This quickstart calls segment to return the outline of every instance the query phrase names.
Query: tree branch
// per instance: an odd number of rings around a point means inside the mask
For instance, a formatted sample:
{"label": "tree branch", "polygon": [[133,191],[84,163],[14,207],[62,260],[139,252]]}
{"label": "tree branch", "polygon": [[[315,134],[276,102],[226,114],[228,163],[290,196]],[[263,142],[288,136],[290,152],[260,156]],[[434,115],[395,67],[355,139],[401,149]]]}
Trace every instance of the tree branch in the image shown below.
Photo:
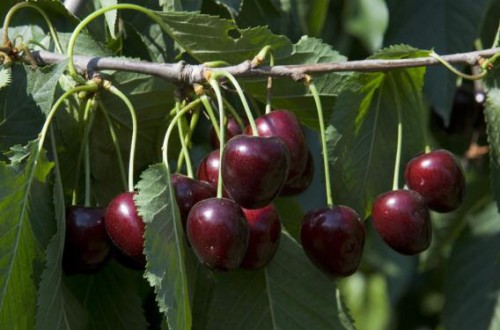
{"label": "tree branch", "polygon": [[[315,75],[334,72],[381,72],[403,68],[440,65],[434,57],[425,57],[408,59],[386,60],[367,60],[301,65],[284,65],[252,67],[250,60],[237,65],[220,68],[210,68],[203,65],[192,65],[181,62],[172,64],[164,63],[155,63],[111,57],[100,57],[74,56],[75,67],[82,73],[92,73],[104,70],[115,70],[139,73],[155,76],[174,82],[191,84],[205,82],[205,72],[224,70],[237,77],[260,77],[291,78],[297,81],[304,79],[306,75]],[[477,65],[480,60],[491,57],[500,51],[500,47],[486,50],[440,56],[451,64],[466,64],[472,66]],[[66,56],[46,51],[34,51],[32,55],[38,65],[42,66],[57,63],[65,60]]]}

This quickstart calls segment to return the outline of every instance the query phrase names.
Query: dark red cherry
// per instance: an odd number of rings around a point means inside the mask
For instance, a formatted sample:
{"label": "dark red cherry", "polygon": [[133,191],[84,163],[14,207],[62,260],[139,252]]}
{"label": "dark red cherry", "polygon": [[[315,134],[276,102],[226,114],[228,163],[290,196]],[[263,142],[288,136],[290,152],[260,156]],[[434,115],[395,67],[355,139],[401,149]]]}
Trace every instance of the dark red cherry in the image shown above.
{"label": "dark red cherry", "polygon": [[143,255],[144,235],[144,223],[141,217],[138,215],[136,206],[133,199],[135,192],[126,192],[117,196],[111,201],[106,209],[105,216],[105,225],[107,233],[116,247],[122,251],[125,255],[133,257],[139,257]]}
{"label": "dark red cherry", "polygon": [[245,135],[238,135],[229,140],[224,149],[222,163],[222,177],[224,186],[230,197],[236,201],[241,207],[249,209],[261,208],[269,204],[280,192],[285,182],[288,172],[290,160],[287,148],[283,141],[277,137],[260,137]]}
{"label": "dark red cherry", "polygon": [[448,212],[457,209],[461,204],[463,200],[465,187],[465,182],[463,170],[460,164],[450,152],[445,150],[437,150],[424,154],[422,154],[412,159],[407,163],[405,171],[405,179],[407,186],[421,194],[431,209],[440,212]]}
{"label": "dark red cherry", "polygon": [[375,199],[372,209],[372,221],[375,229],[384,241],[397,252],[407,255],[412,255],[417,254],[427,249],[431,242],[432,235],[430,217],[429,211],[424,199],[420,194],[412,190],[393,190],[380,195]]}
{"label": "dark red cherry", "polygon": [[351,208],[344,206],[335,206],[331,208],[316,209],[309,212],[304,216],[301,226],[301,231],[300,235],[301,243],[306,254],[313,263],[320,269],[331,276],[338,277],[348,276],[354,273],[358,268],[362,255],[365,239],[365,229],[358,214]]}
{"label": "dark red cherry", "polygon": [[180,174],[173,174],[171,177],[171,182],[175,192],[176,200],[178,205],[183,226],[185,228],[186,223],[189,212],[194,205],[198,202],[205,199],[211,198],[216,196],[216,188],[208,182],[204,181],[199,181]]}
{"label": "dark red cherry", "polygon": [[[288,149],[290,156],[290,168],[286,182],[292,182],[304,172],[308,156],[308,147],[300,125],[296,117],[292,112],[285,110],[275,110],[256,119],[256,123],[259,137],[268,137],[275,136],[280,138],[284,142]],[[244,132],[246,134],[252,134],[252,129],[248,125]]]}
{"label": "dark red cherry", "polygon": [[194,205],[189,214],[186,229],[188,240],[201,263],[212,269],[221,270],[233,270],[239,267],[245,255],[247,249],[249,233],[246,219],[241,207],[231,200],[224,198],[209,198],[201,201]]}
{"label": "dark red cherry", "polygon": [[281,225],[279,215],[275,207],[271,204],[263,208],[253,210],[247,209],[243,209],[243,211],[247,220],[249,229],[249,236],[248,247],[245,256],[241,265],[242,268],[251,269],[260,269],[266,266],[272,259],[278,249],[281,232]]}
{"label": "dark red cherry", "polygon": [[314,168],[313,157],[309,151],[306,166],[302,174],[298,176],[294,179],[290,181],[286,182],[280,194],[282,196],[291,196],[299,194],[305,191],[309,187],[312,182],[314,175]]}
{"label": "dark red cherry", "polygon": [[[231,117],[227,119],[225,137],[225,141],[227,141],[234,136],[242,134],[243,130],[239,125],[235,118]],[[215,131],[213,127],[210,130],[210,143],[213,148],[216,149],[220,148],[220,142]],[[245,126],[249,123],[246,119],[242,119]]]}
{"label": "dark red cherry", "polygon": [[[220,154],[220,150],[216,149],[211,152],[201,160],[198,166],[197,171],[197,178],[202,181],[206,181],[213,185],[214,188],[217,189],[218,179],[220,160],[219,158]],[[227,191],[223,188],[223,197],[229,197]]]}
{"label": "dark red cherry", "polygon": [[80,273],[91,273],[97,271],[105,264],[108,259],[111,243],[106,232],[104,224],[104,208],[98,207],[71,206],[66,209],[66,230],[65,245],[63,257],[63,266],[67,274]]}

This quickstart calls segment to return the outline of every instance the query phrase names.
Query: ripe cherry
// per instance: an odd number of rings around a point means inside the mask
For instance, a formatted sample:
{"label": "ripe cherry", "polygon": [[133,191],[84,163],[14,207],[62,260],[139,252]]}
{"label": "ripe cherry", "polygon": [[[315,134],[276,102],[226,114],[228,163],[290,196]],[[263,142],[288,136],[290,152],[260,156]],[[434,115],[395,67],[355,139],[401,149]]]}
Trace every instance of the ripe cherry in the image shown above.
{"label": "ripe cherry", "polygon": [[351,275],[356,271],[359,265],[361,258],[365,240],[365,229],[358,214],[351,208],[344,206],[335,206],[331,208],[316,209],[309,212],[305,215],[302,223],[300,236],[302,245],[306,254],[313,263],[320,269],[326,273],[335,277],[342,277]]}
{"label": "ripe cherry", "polygon": [[271,204],[263,208],[253,210],[243,209],[243,211],[247,220],[249,229],[249,236],[248,247],[245,256],[241,265],[242,268],[251,269],[260,269],[266,266],[273,258],[278,248],[281,232],[281,225],[279,215],[275,207]]}
{"label": "ripe cherry", "polygon": [[463,200],[465,185],[463,170],[460,165],[451,152],[444,150],[436,150],[431,152],[417,156],[407,163],[405,171],[405,180],[408,187],[422,195],[429,207],[433,210],[440,212],[448,212],[457,209],[461,204]]}
{"label": "ripe cherry", "polygon": [[380,195],[375,199],[372,209],[372,221],[375,229],[384,241],[397,252],[407,255],[412,255],[417,254],[427,249],[431,242],[432,235],[430,217],[429,211],[424,199],[420,194],[412,190],[393,190]]}
{"label": "ripe cherry", "polygon": [[117,196],[111,201],[106,209],[105,216],[105,227],[108,234],[115,246],[119,249],[126,255],[132,257],[139,257],[143,255],[144,235],[144,223],[141,217],[138,215],[136,206],[133,199],[135,192],[126,192]]}
{"label": "ripe cherry", "polygon": [[260,137],[245,135],[238,135],[229,140],[224,149],[222,161],[222,176],[224,186],[230,197],[236,201],[241,207],[250,209],[261,208],[269,204],[280,192],[284,184],[288,174],[288,169],[290,165],[290,160],[287,148],[283,141],[277,137]]}
{"label": "ripe cherry", "polygon": [[188,240],[200,262],[212,269],[221,270],[233,270],[239,267],[245,255],[247,249],[249,233],[246,219],[241,207],[231,200],[224,198],[209,198],[201,201],[194,205],[189,214],[187,222],[186,229]]}
{"label": "ripe cherry", "polygon": [[171,177],[171,182],[175,192],[176,200],[179,209],[183,227],[185,228],[186,223],[189,212],[194,205],[201,200],[211,198],[216,196],[216,188],[208,182],[204,181],[199,181],[180,174],[173,174]]}
{"label": "ripe cherry", "polygon": [[290,196],[299,194],[305,191],[309,187],[312,182],[314,175],[314,168],[313,157],[309,151],[306,166],[302,174],[298,176],[294,179],[290,181],[286,182],[280,194],[282,196]]}
{"label": "ripe cherry", "polygon": [[[197,171],[197,178],[202,181],[206,181],[213,185],[214,188],[217,189],[219,169],[220,166],[220,162],[219,158],[220,154],[220,150],[216,149],[211,152],[201,160],[198,166]],[[229,195],[225,189],[223,189],[223,196],[228,197]]]}
{"label": "ripe cherry", "polygon": [[[242,134],[243,130],[238,123],[234,117],[227,118],[225,140],[226,142],[231,138],[237,135],[238,135]],[[216,149],[220,148],[220,142],[215,131],[213,127],[210,130],[210,143],[213,148]],[[245,127],[248,123],[246,119],[242,119]]]}
{"label": "ripe cherry", "polygon": [[104,222],[104,208],[98,207],[71,206],[66,209],[66,235],[63,259],[63,266],[67,274],[80,273],[91,273],[97,271],[107,262],[111,244],[105,229]]}
{"label": "ripe cherry", "polygon": [[[288,149],[290,156],[290,168],[286,182],[292,182],[298,178],[304,171],[308,156],[308,147],[300,125],[296,117],[292,112],[285,110],[275,110],[260,117],[255,120],[259,136],[264,137],[270,137],[274,136],[278,137],[284,142]],[[252,129],[248,125],[244,132],[246,134],[252,134]]]}

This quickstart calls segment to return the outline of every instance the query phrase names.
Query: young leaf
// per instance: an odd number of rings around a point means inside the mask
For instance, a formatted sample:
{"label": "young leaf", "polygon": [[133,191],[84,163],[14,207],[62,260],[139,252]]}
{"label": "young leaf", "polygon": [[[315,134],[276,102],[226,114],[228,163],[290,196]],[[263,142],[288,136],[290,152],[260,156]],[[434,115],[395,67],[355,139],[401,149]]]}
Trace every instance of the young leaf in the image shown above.
{"label": "young leaf", "polygon": [[298,329],[342,329],[346,327],[341,323],[337,301],[335,284],[317,269],[313,265],[306,257],[299,245],[286,232],[282,232],[280,247],[272,262],[263,271],[238,271],[230,273],[214,273],[208,277],[208,281],[212,281],[212,288],[197,291],[199,286],[195,286],[195,305],[201,301],[207,303],[204,313],[200,313],[194,320],[194,327],[198,329],[285,329],[289,330]]}
{"label": "young leaf", "polygon": [[442,316],[443,323],[446,328],[459,330],[466,329],[498,329],[500,305],[499,293],[500,289],[500,264],[498,260],[500,248],[500,218],[495,204],[492,203],[478,214],[469,214],[468,221],[470,228],[462,234],[456,242],[452,251],[444,281],[445,285],[445,303]]}
{"label": "young leaf", "polygon": [[[378,194],[391,189],[394,170],[397,140],[398,111],[401,112],[403,132],[401,166],[399,170],[400,177],[402,177],[405,162],[423,149],[425,144],[424,111],[421,91],[425,67],[403,70],[396,70],[384,73],[354,74],[349,82],[349,87],[339,95],[331,120],[331,124],[340,136],[334,151],[329,156],[333,166],[333,195],[337,203],[347,205],[355,209],[364,217],[370,214],[372,201]],[[401,58],[421,56],[428,53],[402,46],[390,48],[377,54],[376,58]],[[400,189],[403,184],[400,180]]]}
{"label": "young leaf", "polygon": [[146,224],[145,243],[145,252],[147,260],[145,277],[155,289],[160,310],[166,314],[168,323],[171,329],[191,329],[191,318],[190,297],[188,287],[188,279],[186,267],[186,245],[182,226],[173,188],[170,181],[170,176],[164,164],[157,164],[152,166],[141,175],[141,179],[137,185],[139,193],[135,198],[139,213]]}
{"label": "young leaf", "polygon": [[36,267],[38,263],[43,262],[43,254],[45,247],[40,245],[37,232],[35,232],[33,223],[38,221],[50,222],[53,216],[46,208],[35,209],[31,206],[33,201],[47,205],[51,204],[50,195],[44,194],[39,189],[35,190],[34,187],[37,183],[41,184],[46,182],[47,176],[52,166],[42,154],[35,164],[37,141],[30,143],[30,155],[23,164],[8,165],[4,162],[0,162],[0,214],[0,323],[6,329],[32,329],[35,322],[36,294],[36,281],[39,277]]}
{"label": "young leaf", "polygon": [[66,278],[66,282],[68,286],[74,294],[84,306],[88,313],[88,325],[85,329],[121,330],[136,329],[141,330],[147,328],[147,322],[144,316],[141,297],[139,293],[141,274],[135,271],[124,268],[112,260],[107,266],[96,274],[86,275],[74,275]]}

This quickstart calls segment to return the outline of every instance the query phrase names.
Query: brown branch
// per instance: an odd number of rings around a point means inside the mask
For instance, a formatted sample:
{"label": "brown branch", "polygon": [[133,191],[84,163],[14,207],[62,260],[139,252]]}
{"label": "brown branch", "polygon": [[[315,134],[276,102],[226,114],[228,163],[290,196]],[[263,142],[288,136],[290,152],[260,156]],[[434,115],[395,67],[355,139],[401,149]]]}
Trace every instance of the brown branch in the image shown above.
{"label": "brown branch", "polygon": [[[382,72],[396,69],[416,67],[441,65],[434,57],[426,57],[406,59],[386,60],[379,59],[302,65],[284,65],[252,67],[250,60],[237,65],[220,68],[209,68],[203,65],[192,65],[181,62],[173,64],[161,63],[155,63],[112,57],[100,57],[74,56],[75,67],[82,73],[91,73],[104,70],[115,70],[141,73],[156,76],[173,82],[193,84],[205,81],[204,73],[208,70],[213,71],[224,70],[232,74],[236,77],[262,77],[291,78],[298,81],[302,79],[307,75],[315,75],[334,72]],[[440,56],[451,64],[465,64],[473,66],[478,64],[482,59],[491,57],[500,51],[500,47],[486,50]],[[61,62],[66,59],[66,56],[46,51],[36,51],[32,53],[38,65],[47,65]]]}

